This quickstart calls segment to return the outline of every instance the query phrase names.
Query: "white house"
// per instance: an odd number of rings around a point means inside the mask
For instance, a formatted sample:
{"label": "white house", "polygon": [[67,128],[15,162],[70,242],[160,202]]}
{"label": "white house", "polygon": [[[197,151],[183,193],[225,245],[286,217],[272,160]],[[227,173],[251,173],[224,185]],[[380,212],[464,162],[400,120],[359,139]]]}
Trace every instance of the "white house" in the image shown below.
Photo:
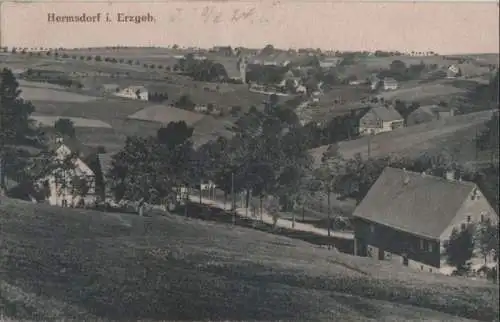
{"label": "white house", "polygon": [[208,110],[208,105],[204,104],[197,104],[196,106],[195,104],[194,111],[201,113],[207,112]]}
{"label": "white house", "polygon": [[69,207],[81,205],[90,205],[97,201],[99,193],[96,176],[100,166],[97,156],[97,151],[82,145],[76,140],[71,138],[56,136],[52,145],[54,153],[54,162],[59,165],[54,168],[51,172],[37,181],[38,187],[47,189],[46,199],[50,205]]}
{"label": "white house", "polygon": [[459,66],[455,65],[450,65],[447,70],[447,78],[454,78],[461,75],[461,70]]}
{"label": "white house", "polygon": [[142,100],[148,101],[149,97],[148,94],[148,90],[143,86],[130,86],[113,93],[114,97],[115,96],[126,98]]}
{"label": "white house", "polygon": [[395,90],[399,87],[398,83],[394,78],[386,77],[383,81],[383,86],[384,90]]}
{"label": "white house", "polygon": [[359,130],[361,135],[372,135],[384,132],[388,132],[393,130],[404,126],[404,120],[402,116],[391,106],[380,106],[371,108],[360,120]]}

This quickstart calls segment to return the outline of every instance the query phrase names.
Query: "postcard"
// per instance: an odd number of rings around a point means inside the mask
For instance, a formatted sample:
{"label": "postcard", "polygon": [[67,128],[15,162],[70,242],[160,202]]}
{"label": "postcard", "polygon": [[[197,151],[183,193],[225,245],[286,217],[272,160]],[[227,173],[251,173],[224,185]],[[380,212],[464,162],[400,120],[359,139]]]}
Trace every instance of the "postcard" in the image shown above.
{"label": "postcard", "polygon": [[0,321],[498,321],[499,167],[499,2],[363,1],[196,1],[133,1],[2,1],[0,10]]}

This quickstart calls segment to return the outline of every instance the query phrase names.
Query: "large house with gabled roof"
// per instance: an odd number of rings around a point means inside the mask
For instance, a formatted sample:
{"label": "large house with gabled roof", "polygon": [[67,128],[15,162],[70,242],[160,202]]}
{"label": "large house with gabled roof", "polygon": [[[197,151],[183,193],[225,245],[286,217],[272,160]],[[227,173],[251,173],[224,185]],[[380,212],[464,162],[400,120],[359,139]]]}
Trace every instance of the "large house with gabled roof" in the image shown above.
{"label": "large house with gabled roof", "polygon": [[[99,158],[99,152],[97,148],[90,147],[83,144],[75,138],[53,133],[46,133],[49,140],[49,148],[54,154],[54,165],[48,173],[39,179],[36,183],[39,189],[43,189],[48,190],[45,199],[51,205],[66,207],[92,205],[100,199],[104,199],[104,188],[103,175]],[[85,193],[80,192],[85,189]]]}
{"label": "large house with gabled roof", "polygon": [[388,132],[393,130],[404,126],[404,119],[394,107],[390,106],[375,106],[370,108],[363,117],[361,117],[359,125],[359,130],[361,135],[372,135],[384,132]]}
{"label": "large house with gabled roof", "polygon": [[[498,216],[475,183],[457,180],[449,176],[444,178],[388,167],[387,166],[353,213],[355,232],[355,254],[393,262],[423,271],[450,274],[454,269],[447,265],[444,253],[444,244],[449,239],[453,229],[465,229],[470,224],[488,220],[494,224],[498,224]],[[484,263],[484,258],[477,256],[471,263]],[[487,261],[491,265],[495,263],[493,254]]]}

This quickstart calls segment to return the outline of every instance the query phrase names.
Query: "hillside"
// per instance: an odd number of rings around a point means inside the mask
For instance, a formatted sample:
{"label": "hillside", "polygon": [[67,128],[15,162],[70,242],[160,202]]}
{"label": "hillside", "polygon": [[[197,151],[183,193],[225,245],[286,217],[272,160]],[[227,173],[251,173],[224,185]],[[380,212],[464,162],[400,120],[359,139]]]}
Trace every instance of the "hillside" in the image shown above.
{"label": "hillside", "polygon": [[51,320],[66,318],[81,320],[138,320],[254,320],[348,321],[423,320],[467,321],[457,316],[490,321],[498,316],[498,295],[494,286],[481,282],[408,271],[368,260],[316,248],[306,243],[259,232],[170,215],[160,218],[145,218],[122,214],[108,214],[82,210],[64,209],[0,199],[0,315],[18,319]]}
{"label": "hillside", "polygon": [[[470,161],[475,158],[474,139],[476,132],[481,130],[484,124],[492,115],[492,111],[485,111],[475,113],[460,115],[451,118],[398,129],[373,136],[366,136],[354,140],[341,142],[338,144],[340,153],[346,158],[352,158],[358,153],[365,157],[370,153],[370,157],[382,157],[388,155],[395,154],[401,156],[417,156],[425,152],[431,152],[447,150],[451,153],[455,154],[460,160],[466,161]],[[321,162],[321,157],[328,146],[321,146],[310,151],[317,165]]]}

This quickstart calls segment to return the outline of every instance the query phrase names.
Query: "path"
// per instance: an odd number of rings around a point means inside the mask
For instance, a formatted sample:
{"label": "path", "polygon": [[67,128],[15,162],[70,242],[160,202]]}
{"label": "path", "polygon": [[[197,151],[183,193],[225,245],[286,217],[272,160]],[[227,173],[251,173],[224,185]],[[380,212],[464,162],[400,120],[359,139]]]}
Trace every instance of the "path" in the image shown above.
{"label": "path", "polygon": [[[284,219],[278,219],[277,226],[279,227],[313,233],[319,235],[324,236],[328,236],[328,230],[315,227],[309,224],[295,222],[295,226],[293,228],[293,221]],[[201,203],[207,205],[214,206],[226,210],[226,208],[223,202],[216,201],[205,198],[201,198]],[[352,239],[354,238],[352,233],[346,232],[330,231],[330,236],[333,237],[345,239]],[[269,224],[273,225],[273,217],[266,212],[264,210],[261,217],[263,222]],[[241,217],[246,217],[246,208],[236,208],[236,214]],[[190,195],[190,200],[194,202],[199,202],[201,197],[195,195]]]}

